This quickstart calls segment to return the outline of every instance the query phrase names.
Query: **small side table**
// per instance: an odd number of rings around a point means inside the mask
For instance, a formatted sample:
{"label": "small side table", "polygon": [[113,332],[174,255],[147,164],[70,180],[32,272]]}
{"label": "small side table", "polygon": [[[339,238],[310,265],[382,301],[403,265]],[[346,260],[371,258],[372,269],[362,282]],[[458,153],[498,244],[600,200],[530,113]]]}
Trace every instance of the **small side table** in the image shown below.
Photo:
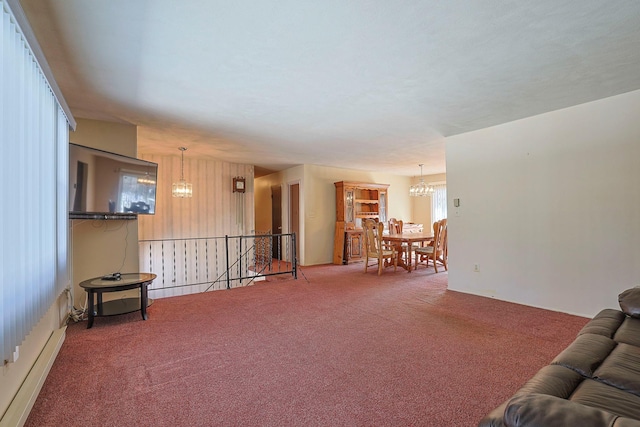
{"label": "small side table", "polygon": [[[157,276],[151,273],[124,273],[119,280],[103,280],[102,276],[86,280],[79,284],[88,294],[88,322],[87,329],[93,326],[94,317],[99,316],[109,316],[129,313],[140,310],[143,320],[147,320],[148,292],[147,288]],[[127,290],[140,288],[140,297],[119,299],[105,302],[102,301],[102,294],[106,292],[114,292]],[[97,296],[97,304],[94,303],[94,295]]]}

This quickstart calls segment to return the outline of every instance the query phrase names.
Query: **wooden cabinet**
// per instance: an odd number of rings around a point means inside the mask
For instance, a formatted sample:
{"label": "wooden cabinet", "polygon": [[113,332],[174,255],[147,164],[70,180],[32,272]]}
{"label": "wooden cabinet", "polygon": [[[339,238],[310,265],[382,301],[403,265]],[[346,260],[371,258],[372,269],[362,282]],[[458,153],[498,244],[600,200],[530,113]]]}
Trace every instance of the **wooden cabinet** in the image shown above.
{"label": "wooden cabinet", "polygon": [[334,183],[336,190],[336,221],[333,262],[335,264],[347,264],[351,261],[362,259],[363,251],[363,239],[362,228],[364,219],[372,219],[383,222],[387,221],[388,184],[382,184],[341,181]]}
{"label": "wooden cabinet", "polygon": [[363,239],[364,237],[362,229],[346,230],[345,233],[344,254],[343,263],[347,264],[350,261],[357,261],[362,259],[364,254]]}

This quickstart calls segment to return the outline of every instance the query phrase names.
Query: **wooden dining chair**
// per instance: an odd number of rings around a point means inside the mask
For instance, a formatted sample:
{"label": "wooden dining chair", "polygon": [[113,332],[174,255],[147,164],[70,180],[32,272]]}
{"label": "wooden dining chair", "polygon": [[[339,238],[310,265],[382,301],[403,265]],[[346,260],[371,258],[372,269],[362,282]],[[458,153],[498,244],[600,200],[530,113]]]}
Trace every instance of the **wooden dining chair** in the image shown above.
{"label": "wooden dining chair", "polygon": [[367,218],[364,223],[365,262],[364,271],[366,273],[368,269],[370,259],[376,259],[378,266],[378,275],[381,275],[383,267],[393,265],[396,272],[397,266],[398,255],[395,246],[383,242],[382,238],[384,230],[384,224]]}
{"label": "wooden dining chair", "polygon": [[[388,230],[389,234],[402,234],[403,232],[404,224],[402,220],[398,220],[395,218],[390,218],[388,222]],[[406,243],[394,243],[395,248],[402,258],[405,259],[408,252]]]}
{"label": "wooden dining chair", "polygon": [[414,249],[415,257],[415,268],[417,268],[419,263],[426,260],[426,266],[429,267],[429,260],[433,261],[435,272],[438,272],[437,264],[439,263],[443,265],[446,271],[448,270],[447,259],[447,219],[442,219],[442,220],[434,222],[433,226],[434,236],[433,244],[417,248]]}
{"label": "wooden dining chair", "polygon": [[395,218],[390,218],[388,222],[388,229],[390,234],[401,234],[403,231],[403,222],[402,220],[398,220]]}

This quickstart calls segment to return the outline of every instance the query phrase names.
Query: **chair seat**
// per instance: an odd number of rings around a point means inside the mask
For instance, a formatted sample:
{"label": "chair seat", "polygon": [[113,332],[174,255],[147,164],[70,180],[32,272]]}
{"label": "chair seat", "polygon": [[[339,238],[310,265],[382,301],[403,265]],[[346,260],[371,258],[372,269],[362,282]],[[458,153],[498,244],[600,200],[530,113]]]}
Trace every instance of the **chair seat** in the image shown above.
{"label": "chair seat", "polygon": [[416,247],[414,250],[415,253],[420,254],[428,255],[429,254],[433,254],[434,250],[434,247],[432,246],[425,246],[423,247]]}
{"label": "chair seat", "polygon": [[[395,255],[395,251],[391,250],[384,250],[381,252],[383,257],[390,257]],[[378,252],[370,252],[370,256],[375,257],[379,256],[378,255]]]}

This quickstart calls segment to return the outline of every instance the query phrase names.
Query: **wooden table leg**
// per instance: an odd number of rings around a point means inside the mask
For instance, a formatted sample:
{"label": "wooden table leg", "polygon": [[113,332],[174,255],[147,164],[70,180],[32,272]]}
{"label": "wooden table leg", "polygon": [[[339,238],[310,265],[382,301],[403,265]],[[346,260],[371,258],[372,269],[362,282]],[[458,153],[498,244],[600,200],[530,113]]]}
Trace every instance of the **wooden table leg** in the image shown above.
{"label": "wooden table leg", "polygon": [[140,285],[141,293],[141,299],[140,297],[141,305],[141,312],[143,320],[147,320],[147,311],[146,313],[147,306],[148,294],[147,287],[147,283],[143,283]]}
{"label": "wooden table leg", "polygon": [[88,294],[88,320],[87,329],[91,328],[93,326],[94,316],[94,295],[92,290],[87,290]]}
{"label": "wooden table leg", "polygon": [[403,247],[401,243],[397,244],[394,244],[397,254],[397,266],[406,269],[404,270],[408,270],[407,263],[406,265],[405,261],[402,256],[403,251]]}

